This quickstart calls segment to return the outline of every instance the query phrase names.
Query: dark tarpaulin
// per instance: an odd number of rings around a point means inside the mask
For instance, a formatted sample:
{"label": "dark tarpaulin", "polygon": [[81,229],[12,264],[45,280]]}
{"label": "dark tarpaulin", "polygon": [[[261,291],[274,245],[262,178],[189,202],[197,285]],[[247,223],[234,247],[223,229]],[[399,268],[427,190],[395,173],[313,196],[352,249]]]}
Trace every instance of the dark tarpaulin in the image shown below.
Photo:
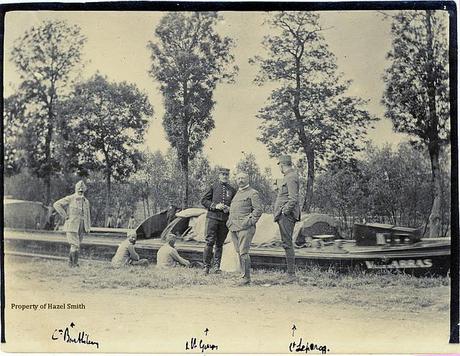
{"label": "dark tarpaulin", "polygon": [[160,212],[148,218],[143,222],[139,226],[136,230],[137,239],[144,239],[159,238],[161,234],[170,222],[174,220],[176,212],[181,211],[176,206],[172,205],[167,209]]}

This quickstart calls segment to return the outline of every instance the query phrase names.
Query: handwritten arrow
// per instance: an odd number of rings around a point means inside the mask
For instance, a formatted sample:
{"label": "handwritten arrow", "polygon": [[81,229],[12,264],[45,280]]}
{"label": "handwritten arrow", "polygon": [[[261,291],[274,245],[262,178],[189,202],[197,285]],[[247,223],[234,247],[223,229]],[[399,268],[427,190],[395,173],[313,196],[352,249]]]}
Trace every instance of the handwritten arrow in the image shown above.
{"label": "handwritten arrow", "polygon": [[292,331],[292,336],[294,336],[294,333],[297,328],[296,328],[295,324],[293,324]]}
{"label": "handwritten arrow", "polygon": [[207,337],[207,333],[209,332],[209,330],[207,327],[204,331],[204,332]]}

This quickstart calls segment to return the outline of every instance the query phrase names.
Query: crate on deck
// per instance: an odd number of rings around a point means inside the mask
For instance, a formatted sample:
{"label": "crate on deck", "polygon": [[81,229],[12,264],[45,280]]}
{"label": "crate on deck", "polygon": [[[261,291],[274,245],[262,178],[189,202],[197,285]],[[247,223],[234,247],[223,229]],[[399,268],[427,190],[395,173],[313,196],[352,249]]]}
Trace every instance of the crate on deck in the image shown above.
{"label": "crate on deck", "polygon": [[356,241],[356,246],[373,246],[391,244],[409,244],[417,242],[421,240],[421,228],[402,227],[388,224],[368,223],[370,224],[354,224],[353,231],[353,236]]}

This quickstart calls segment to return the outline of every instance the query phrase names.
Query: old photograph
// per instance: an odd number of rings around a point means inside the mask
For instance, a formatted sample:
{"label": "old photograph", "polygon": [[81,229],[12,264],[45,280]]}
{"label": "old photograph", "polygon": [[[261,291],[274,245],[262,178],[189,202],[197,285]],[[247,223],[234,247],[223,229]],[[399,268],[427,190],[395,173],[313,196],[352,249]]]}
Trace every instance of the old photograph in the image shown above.
{"label": "old photograph", "polygon": [[199,7],[181,5],[107,8],[86,7],[3,8],[3,192],[3,322],[1,350],[7,352],[156,353],[230,354],[234,353],[325,354],[388,353],[459,353],[458,328],[452,328],[452,274],[452,259],[458,258],[458,224],[451,211],[459,208],[456,185],[456,124],[452,125],[452,63],[456,46],[449,39],[456,5],[397,8],[318,7],[221,8],[215,4]]}

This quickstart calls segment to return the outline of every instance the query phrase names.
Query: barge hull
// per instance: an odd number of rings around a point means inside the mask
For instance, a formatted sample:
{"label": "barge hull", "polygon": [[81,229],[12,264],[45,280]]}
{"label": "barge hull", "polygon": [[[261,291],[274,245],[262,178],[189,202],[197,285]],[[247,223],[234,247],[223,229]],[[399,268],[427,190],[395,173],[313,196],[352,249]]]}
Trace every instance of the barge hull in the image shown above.
{"label": "barge hull", "polygon": [[[296,249],[296,264],[298,268],[313,267],[318,267],[322,269],[332,268],[340,272],[346,272],[352,270],[375,271],[387,270],[404,272],[419,276],[426,275],[447,275],[450,265],[450,245],[434,244],[430,246],[415,246],[409,251],[405,249],[386,249],[382,250],[370,249],[358,253],[330,252],[316,251],[312,249]],[[69,248],[64,232],[57,232],[23,231],[11,229],[4,229],[4,245],[6,254],[22,253],[32,255],[54,256],[67,257]],[[82,241],[80,253],[82,258],[95,260],[110,261],[124,237],[90,234]],[[265,248],[253,247],[250,252],[252,267],[256,269],[273,269],[284,270],[286,265],[284,250],[279,247],[269,247]],[[141,258],[146,258],[152,263],[156,263],[156,253],[163,243],[159,239],[138,241],[135,248]],[[177,242],[176,247],[183,257],[192,261],[201,261],[204,244],[200,242]]]}

